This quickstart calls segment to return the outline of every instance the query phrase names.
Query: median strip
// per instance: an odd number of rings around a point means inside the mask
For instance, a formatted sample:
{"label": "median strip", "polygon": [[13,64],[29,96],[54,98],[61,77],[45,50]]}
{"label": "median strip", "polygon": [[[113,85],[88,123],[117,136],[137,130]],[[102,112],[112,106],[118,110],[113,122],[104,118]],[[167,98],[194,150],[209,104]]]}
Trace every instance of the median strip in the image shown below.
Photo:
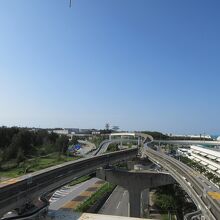
{"label": "median strip", "polygon": [[81,212],[85,212],[90,211],[88,212],[93,212],[99,209],[103,204],[115,187],[115,186],[112,185],[108,183],[106,183],[101,185],[98,187],[96,192],[95,192],[87,199],[80,204],[79,204],[75,210],[76,211]]}
{"label": "median strip", "polygon": [[78,207],[86,201],[95,193],[102,187],[105,182],[100,180],[98,181],[94,184],[93,183],[92,187],[87,188],[86,191],[83,192],[78,196],[71,201],[65,204],[61,209],[66,210],[70,210],[68,209],[74,210],[78,209],[76,208]]}

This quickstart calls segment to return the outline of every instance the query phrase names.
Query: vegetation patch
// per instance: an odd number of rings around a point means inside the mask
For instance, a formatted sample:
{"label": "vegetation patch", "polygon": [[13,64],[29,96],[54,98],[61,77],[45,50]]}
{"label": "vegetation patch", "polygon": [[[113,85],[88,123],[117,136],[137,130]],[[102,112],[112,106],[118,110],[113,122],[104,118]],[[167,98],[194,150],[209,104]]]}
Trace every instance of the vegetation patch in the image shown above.
{"label": "vegetation patch", "polygon": [[98,135],[94,136],[93,136],[91,140],[90,141],[90,142],[95,144],[97,148],[98,146],[99,148],[100,143],[109,138],[107,137],[109,136],[105,136]]}
{"label": "vegetation patch", "polygon": [[[169,216],[170,215],[176,215],[178,220],[179,219],[183,219],[183,216],[187,213],[192,211],[196,208],[195,207],[192,202],[189,201],[188,196],[182,189],[179,185],[175,184],[176,185],[172,185],[162,186],[157,188],[153,197],[154,205],[158,207],[162,212],[162,213],[167,212]],[[167,214],[166,216],[165,214],[163,219],[166,219]]]}
{"label": "vegetation patch", "polygon": [[119,151],[118,144],[117,143],[113,143],[109,145],[106,152],[112,152]]}
{"label": "vegetation patch", "polygon": [[1,168],[0,172],[0,176],[11,178],[14,178],[19,176],[22,175],[40,170],[46,168],[56,165],[62,164],[62,163],[79,159],[81,157],[68,157],[64,155],[59,155],[59,153],[54,153],[44,157],[38,157],[31,159],[26,160],[17,164],[16,162],[12,161],[10,161],[4,164]]}
{"label": "vegetation patch", "polygon": [[108,193],[112,192],[115,187],[114,185],[107,183],[106,183],[97,191],[90,197],[82,203],[76,208],[76,211],[81,212],[85,212],[90,208],[98,201],[104,196],[105,196],[107,192]]}
{"label": "vegetation patch", "polygon": [[176,219],[175,215],[170,214],[170,216],[169,218],[169,214],[161,214],[161,219],[164,220],[176,220]]}
{"label": "vegetation patch", "polygon": [[84,176],[83,176],[76,179],[72,181],[69,185],[69,186],[73,186],[80,183],[84,182],[92,178],[92,176],[88,175]]}
{"label": "vegetation patch", "polygon": [[190,167],[197,171],[205,176],[214,183],[218,185],[220,188],[220,177],[219,177],[213,173],[209,171],[203,166],[199,164],[199,163],[192,160],[186,157],[181,156],[180,159],[181,161]]}
{"label": "vegetation patch", "polygon": [[28,173],[40,170],[51,166],[78,159],[80,157],[68,157],[67,152],[68,146],[77,142],[76,138],[70,141],[68,137],[64,135],[59,135],[55,133],[46,131],[45,129],[39,129],[33,130],[26,128],[20,128],[14,127],[10,128],[4,127],[0,127],[0,177],[12,178]]}

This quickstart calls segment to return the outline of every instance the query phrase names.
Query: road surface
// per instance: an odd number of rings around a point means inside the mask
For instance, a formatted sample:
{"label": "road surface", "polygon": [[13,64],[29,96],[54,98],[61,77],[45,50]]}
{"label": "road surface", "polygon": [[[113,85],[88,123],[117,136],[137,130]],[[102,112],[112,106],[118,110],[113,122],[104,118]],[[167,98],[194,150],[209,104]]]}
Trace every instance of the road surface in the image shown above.
{"label": "road surface", "polygon": [[[78,196],[87,189],[95,184],[99,179],[97,178],[93,178],[81,183],[76,185],[65,191],[59,190],[55,192],[53,198],[52,196],[51,201],[52,201],[49,207],[49,210],[58,210],[63,207],[66,203],[72,200]],[[61,196],[58,198],[57,200],[57,196]]]}
{"label": "road surface", "polygon": [[98,213],[101,214],[111,215],[124,216],[129,216],[129,195],[128,191],[123,188],[119,186],[117,186],[113,192],[102,207]]}

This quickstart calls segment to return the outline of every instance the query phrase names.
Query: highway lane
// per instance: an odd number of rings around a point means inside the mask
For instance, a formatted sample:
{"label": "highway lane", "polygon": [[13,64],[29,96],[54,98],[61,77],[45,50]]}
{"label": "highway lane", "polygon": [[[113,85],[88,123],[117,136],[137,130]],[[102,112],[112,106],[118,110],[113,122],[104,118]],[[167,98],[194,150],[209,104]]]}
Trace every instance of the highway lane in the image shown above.
{"label": "highway lane", "polygon": [[128,217],[129,215],[129,195],[128,191],[123,188],[119,186],[117,186],[105,203],[99,211],[98,213],[101,214],[109,215],[126,216]]}
{"label": "highway lane", "polygon": [[170,171],[171,175],[175,178],[194,201],[198,207],[208,219],[220,219],[220,191],[215,185],[210,182],[203,176],[196,172],[191,168],[177,160],[164,154],[158,152],[146,147],[145,150],[145,154],[152,160],[157,163],[159,163]]}

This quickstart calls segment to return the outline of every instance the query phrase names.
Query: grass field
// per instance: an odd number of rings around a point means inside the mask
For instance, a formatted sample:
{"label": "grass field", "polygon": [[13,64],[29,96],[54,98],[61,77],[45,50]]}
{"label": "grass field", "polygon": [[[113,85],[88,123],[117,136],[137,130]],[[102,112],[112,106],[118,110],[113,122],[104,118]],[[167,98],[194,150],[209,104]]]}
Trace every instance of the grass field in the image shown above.
{"label": "grass field", "polygon": [[11,161],[7,162],[0,171],[0,177],[10,178],[14,178],[22,175],[40,170],[51,166],[61,164],[65,162],[76,160],[80,158],[81,157],[73,157],[59,156],[58,153],[54,153],[44,157],[35,158],[27,160],[26,161],[19,164],[20,165],[12,164],[15,162]]}
{"label": "grass field", "polygon": [[161,216],[162,220],[170,220],[171,217],[171,220],[175,220],[176,219],[175,214],[174,216],[173,213],[169,219],[169,215],[167,214],[162,214]]}
{"label": "grass field", "polygon": [[69,186],[73,186],[80,183],[84,182],[92,178],[92,176],[88,175],[84,176],[83,176],[76,179],[72,181],[69,185]]}

